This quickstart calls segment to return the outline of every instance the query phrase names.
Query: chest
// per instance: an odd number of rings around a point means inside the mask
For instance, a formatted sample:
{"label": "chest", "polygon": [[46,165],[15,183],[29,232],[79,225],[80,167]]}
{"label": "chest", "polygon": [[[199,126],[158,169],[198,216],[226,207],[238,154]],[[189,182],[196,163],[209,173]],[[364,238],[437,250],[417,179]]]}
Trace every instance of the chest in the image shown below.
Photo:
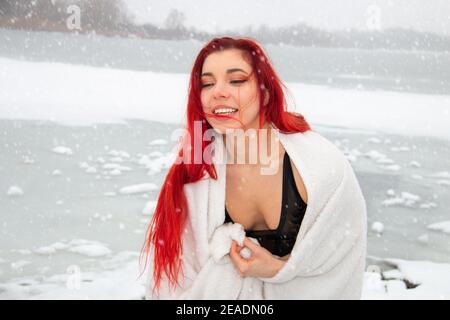
{"label": "chest", "polygon": [[[228,212],[233,221],[242,224],[246,230],[272,230],[277,229],[280,219],[282,202],[283,182],[283,161],[280,161],[279,167],[275,174],[267,175],[262,175],[259,168],[242,166],[240,167],[234,166],[227,167],[225,204]],[[307,196],[305,187],[299,173],[290,160],[296,185],[300,195],[305,203],[307,202]]]}

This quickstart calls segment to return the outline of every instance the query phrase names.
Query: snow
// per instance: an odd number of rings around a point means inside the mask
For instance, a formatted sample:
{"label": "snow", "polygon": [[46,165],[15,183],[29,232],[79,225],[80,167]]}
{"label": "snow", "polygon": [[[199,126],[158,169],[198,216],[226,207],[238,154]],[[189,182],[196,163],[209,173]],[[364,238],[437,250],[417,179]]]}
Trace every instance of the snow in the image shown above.
{"label": "snow", "polygon": [[148,144],[151,146],[153,146],[166,145],[167,143],[167,141],[163,139],[157,139],[152,141]]}
{"label": "snow", "polygon": [[381,168],[392,171],[397,171],[401,170],[401,166],[400,165],[392,164],[394,165],[382,166]]}
{"label": "snow", "polygon": [[120,170],[116,169],[112,170],[109,174],[115,176],[121,175],[122,173]]}
{"label": "snow", "polygon": [[97,169],[94,167],[88,167],[85,172],[90,174],[97,173]]}
{"label": "snow", "polygon": [[128,152],[121,150],[110,150],[108,153],[108,154],[113,156],[116,157],[130,158],[130,156]]}
{"label": "snow", "polygon": [[450,186],[450,180],[441,180],[437,181],[437,183],[441,186]]}
{"label": "snow", "polygon": [[400,195],[399,196],[395,195],[395,191],[391,189],[387,192],[391,198],[385,200],[381,203],[385,206],[388,207],[388,206],[401,205],[408,207],[413,207],[417,202],[421,200],[421,197],[417,195],[407,192],[402,191]]}
{"label": "snow", "polygon": [[13,197],[22,196],[24,193],[22,189],[20,187],[16,186],[10,186],[8,190],[7,191],[7,195]]}
{"label": "snow", "polygon": [[159,151],[154,151],[149,154],[150,157],[154,157],[158,158],[164,156],[162,155],[164,154]]}
{"label": "snow", "polygon": [[437,206],[438,205],[434,202],[425,202],[427,203],[422,203],[419,207],[423,209],[425,209],[436,208]]}
{"label": "snow", "polygon": [[422,234],[424,235],[421,235],[416,239],[420,242],[424,244],[428,244],[429,240],[429,236],[426,234]]}
{"label": "snow", "polygon": [[[0,58],[0,101],[0,105],[7,105],[8,108],[0,108],[0,118],[15,119],[41,119],[57,121],[69,125],[87,125],[95,123],[119,123],[128,118],[155,120],[172,123],[180,123],[182,119],[182,110],[179,106],[183,105],[189,76],[124,70],[117,70],[59,63],[44,63],[17,61],[10,59]],[[44,73],[46,81],[41,81]],[[173,94],[175,86],[177,94]],[[155,97],[161,98],[155,101]]]}
{"label": "snow", "polygon": [[410,160],[409,166],[416,168],[420,168],[421,166],[419,162],[412,160],[411,162]]}
{"label": "snow", "polygon": [[166,169],[170,167],[173,163],[174,159],[173,153],[168,153],[164,155],[151,160],[148,156],[144,155],[141,156],[138,161],[138,164],[148,169],[147,175],[153,175],[159,173],[164,169]]}
{"label": "snow", "polygon": [[95,213],[93,216],[93,218],[98,219],[100,219],[102,222],[112,219],[112,215],[110,214],[102,215],[98,213]]}
{"label": "snow", "polygon": [[151,183],[142,183],[144,184],[140,184],[128,186],[122,188],[118,191],[122,194],[133,194],[146,192],[159,190],[158,189],[158,188],[155,184]]}
{"label": "snow", "polygon": [[433,230],[439,231],[450,234],[450,221],[442,221],[444,222],[435,223],[427,226],[428,229]]}
{"label": "snow", "polygon": [[51,175],[56,176],[58,176],[62,174],[61,170],[55,169],[51,174]]}
{"label": "snow", "polygon": [[368,142],[377,144],[381,143],[381,140],[380,139],[376,137],[371,137],[373,138],[370,138],[369,137]]}
{"label": "snow", "polygon": [[85,169],[89,168],[91,166],[86,162],[81,162],[80,164],[79,162],[79,167]]}
{"label": "snow", "polygon": [[388,158],[380,158],[376,160],[377,163],[382,164],[394,164],[394,161],[392,159]]}
{"label": "snow", "polygon": [[131,171],[131,168],[114,163],[107,163],[102,166],[103,169],[114,169],[122,171]]}
{"label": "snow", "polygon": [[56,249],[50,246],[46,246],[48,247],[42,247],[35,250],[36,253],[44,255],[47,255],[56,253]]}
{"label": "snow", "polygon": [[69,251],[83,255],[89,256],[92,257],[97,257],[107,255],[111,253],[111,252],[108,248],[103,245],[99,244],[87,244],[83,245],[80,245],[70,248]]}
{"label": "snow", "polygon": [[348,148],[344,147],[343,150],[344,155],[346,156],[348,160],[353,162],[357,161],[358,157],[359,157],[363,154],[357,149],[352,148],[350,151]]}
{"label": "snow", "polygon": [[242,258],[247,259],[247,260],[251,258],[252,254],[251,250],[246,247],[245,247],[239,252],[242,257]]}
{"label": "snow", "polygon": [[377,221],[373,223],[371,227],[371,230],[379,234],[383,233],[384,231],[384,227],[383,223]]}
{"label": "snow", "polygon": [[23,155],[22,160],[23,163],[28,164],[34,164],[35,162],[35,160],[26,155]]}
{"label": "snow", "polygon": [[[25,278],[13,280],[0,284],[0,299],[74,299],[78,300],[87,299],[143,299],[145,291],[145,281],[148,268],[139,279],[140,271],[138,263],[137,253],[119,252],[110,262],[114,266],[101,271],[86,271],[75,268],[68,269],[66,274],[57,274],[47,277]],[[425,261],[412,261],[397,259],[384,259],[383,261],[393,268],[382,272],[379,268],[371,268],[365,273],[362,299],[366,300],[389,299],[450,299],[450,264],[444,264]],[[27,261],[18,261],[16,264],[17,268],[27,265]]]}
{"label": "snow", "polygon": [[31,264],[31,262],[26,260],[18,260],[20,261],[13,262],[10,264],[11,268],[17,270],[21,269],[25,266]]}
{"label": "snow", "polygon": [[152,215],[155,209],[156,209],[157,201],[153,200],[151,200],[146,203],[142,211],[142,214],[145,215]]}
{"label": "snow", "polygon": [[[0,58],[0,104],[9,106],[0,110],[0,118],[52,120],[71,125],[86,125],[94,123],[121,122],[129,118],[151,120],[179,124],[183,123],[188,89],[189,74],[170,74],[113,69],[56,63],[16,61],[12,59]],[[287,82],[286,84],[296,104],[288,107],[302,113],[311,124],[345,127],[366,131],[372,130],[407,135],[417,135],[450,138],[449,122],[450,96],[386,91],[366,91],[362,90],[334,88],[323,86]],[[397,151],[406,151],[407,147],[393,147]],[[45,81],[41,80],[45,73]]]}
{"label": "snow", "polygon": [[[392,271],[380,273],[374,272],[366,272],[365,277],[363,293],[363,299],[367,300],[386,299],[450,299],[450,264],[435,263],[427,261],[410,261],[398,259],[384,259],[383,261],[394,267]],[[408,289],[405,283],[409,283],[414,287]]]}
{"label": "snow", "polygon": [[361,155],[373,160],[376,163],[381,165],[380,168],[386,170],[393,171],[397,171],[401,170],[401,166],[397,164],[395,164],[393,160],[389,158],[384,154],[376,150],[371,150]]}
{"label": "snow", "polygon": [[376,150],[370,150],[363,155],[367,157],[368,157],[375,161],[379,161],[381,159],[385,159],[386,157],[386,155]]}
{"label": "snow", "polygon": [[43,255],[48,255],[55,254],[59,251],[64,250],[68,252],[71,252],[90,257],[99,257],[111,254],[111,250],[107,248],[107,246],[97,241],[94,241],[82,239],[74,239],[67,243],[61,242],[57,242],[48,246],[41,247],[34,250],[34,252]]}
{"label": "snow", "polygon": [[430,175],[430,177],[435,178],[439,178],[450,179],[450,172],[448,171],[441,171]]}
{"label": "snow", "polygon": [[66,274],[57,274],[47,277],[42,281],[42,276],[36,278],[26,278],[15,280],[0,284],[0,299],[21,299],[44,300],[84,300],[88,299],[105,300],[123,300],[127,299],[139,300],[143,298],[145,293],[145,274],[139,278],[140,271],[136,252],[120,252],[108,263],[112,265],[107,270],[97,271],[89,271],[81,270],[76,266],[68,266]]}
{"label": "snow", "polygon": [[388,189],[390,190],[387,190],[386,194],[390,196],[395,196],[395,191],[392,189]]}
{"label": "snow", "polygon": [[420,197],[417,195],[412,194],[407,192],[401,192],[402,198],[403,198],[407,201],[411,201],[409,202],[414,203],[420,200]]}
{"label": "snow", "polygon": [[51,150],[55,153],[66,155],[72,155],[73,153],[73,152],[70,148],[62,146],[59,146],[54,148]]}
{"label": "snow", "polygon": [[394,269],[390,270],[382,272],[382,276],[386,279],[392,280],[390,279],[397,280],[403,279],[403,276],[401,272],[397,269]]}
{"label": "snow", "polygon": [[101,163],[101,164],[105,163],[105,161],[102,157],[98,157],[96,160],[97,163]]}
{"label": "snow", "polygon": [[408,151],[411,149],[408,147],[405,146],[401,147],[391,147],[390,150],[394,152],[403,152]]}

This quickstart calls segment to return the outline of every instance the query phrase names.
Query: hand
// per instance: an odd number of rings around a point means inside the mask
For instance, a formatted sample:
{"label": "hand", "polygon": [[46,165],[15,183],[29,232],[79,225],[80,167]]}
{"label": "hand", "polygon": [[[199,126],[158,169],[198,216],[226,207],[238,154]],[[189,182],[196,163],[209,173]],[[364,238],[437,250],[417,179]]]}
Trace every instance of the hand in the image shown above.
{"label": "hand", "polygon": [[239,246],[235,240],[232,241],[230,252],[230,257],[237,270],[242,277],[274,277],[280,269],[284,266],[285,262],[273,255],[266,249],[255,243],[245,236],[243,245],[251,251],[251,256],[248,260],[241,257],[240,252],[244,247]]}

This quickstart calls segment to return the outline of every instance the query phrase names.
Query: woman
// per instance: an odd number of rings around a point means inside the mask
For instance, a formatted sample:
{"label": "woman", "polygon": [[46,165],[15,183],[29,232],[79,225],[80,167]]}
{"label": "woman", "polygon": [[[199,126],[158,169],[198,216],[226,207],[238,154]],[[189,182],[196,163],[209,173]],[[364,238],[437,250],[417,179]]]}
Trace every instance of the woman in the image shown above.
{"label": "woman", "polygon": [[360,188],[349,163],[338,149],[327,140],[311,129],[303,116],[287,112],[281,83],[262,48],[253,40],[246,38],[236,39],[226,37],[214,39],[202,48],[195,61],[191,75],[187,111],[186,133],[179,152],[179,157],[168,173],[161,190],[142,253],[152,262],[147,289],[147,299],[262,299],[341,298],[356,299],[360,298],[365,261],[366,239],[366,207]]}

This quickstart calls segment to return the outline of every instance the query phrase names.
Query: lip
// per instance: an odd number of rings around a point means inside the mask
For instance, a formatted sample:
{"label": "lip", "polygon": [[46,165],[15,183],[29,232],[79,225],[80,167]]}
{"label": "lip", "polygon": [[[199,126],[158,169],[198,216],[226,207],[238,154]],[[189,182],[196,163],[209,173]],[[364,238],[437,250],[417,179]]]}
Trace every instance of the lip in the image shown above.
{"label": "lip", "polygon": [[239,109],[231,106],[222,105],[218,105],[214,107],[213,107],[211,111],[213,113],[215,113],[215,110],[221,108],[231,108],[235,109],[239,111]]}

